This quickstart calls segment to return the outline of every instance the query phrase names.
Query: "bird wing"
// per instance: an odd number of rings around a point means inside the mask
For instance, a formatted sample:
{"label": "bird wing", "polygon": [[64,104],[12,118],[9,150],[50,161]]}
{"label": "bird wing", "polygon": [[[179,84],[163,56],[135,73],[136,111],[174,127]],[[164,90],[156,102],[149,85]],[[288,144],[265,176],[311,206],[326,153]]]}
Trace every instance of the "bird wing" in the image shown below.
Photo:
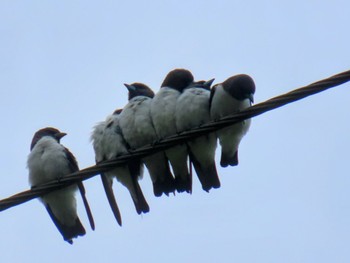
{"label": "bird wing", "polygon": [[[96,229],[95,228],[95,225],[93,217],[88,201],[87,201],[85,188],[82,182],[78,182],[77,184],[82,198],[83,200],[84,205],[89,221],[92,230]],[[76,159],[72,153],[66,148],[64,148],[65,150],[66,157],[68,161],[68,164],[70,172],[73,173],[79,171],[78,163],[77,163]]]}

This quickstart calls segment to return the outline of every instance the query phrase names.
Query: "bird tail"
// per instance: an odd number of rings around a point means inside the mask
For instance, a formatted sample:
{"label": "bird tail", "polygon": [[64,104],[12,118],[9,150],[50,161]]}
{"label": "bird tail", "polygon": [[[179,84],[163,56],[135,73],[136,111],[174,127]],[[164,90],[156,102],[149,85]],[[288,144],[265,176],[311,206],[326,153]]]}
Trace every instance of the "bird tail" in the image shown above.
{"label": "bird tail", "polygon": [[142,177],[143,166],[140,160],[134,160],[128,163],[128,165],[119,167],[115,170],[117,175],[117,179],[127,188],[130,194],[138,214],[145,213],[149,212],[149,207],[138,182],[138,178]]}
{"label": "bird tail", "polygon": [[132,195],[132,199],[133,201],[138,214],[145,213],[149,212],[150,210],[149,206],[144,196],[139,184],[137,180],[133,180],[134,188],[136,196],[136,198],[135,199]]}
{"label": "bird tail", "polygon": [[88,201],[87,201],[85,188],[82,182],[78,182],[77,184],[81,195],[82,197],[85,208],[89,221],[90,225],[92,230],[95,230],[95,225],[93,217]]}
{"label": "bird tail", "polygon": [[181,193],[186,191],[187,193],[191,193],[192,191],[192,179],[188,170],[187,160],[188,152],[186,144],[182,144],[173,147],[165,151],[166,155],[166,156],[170,162],[173,171],[175,176],[175,183],[177,192]]}
{"label": "bird tail", "polygon": [[112,187],[112,178],[110,178],[106,175],[102,173],[101,174],[101,178],[106,195],[111,208],[115,218],[120,226],[122,225],[122,221],[120,211],[116,201]]}
{"label": "bird tail", "polygon": [[173,176],[170,170],[170,167],[168,161],[165,156],[165,152],[159,152],[153,155],[143,158],[143,160],[150,174],[153,183],[153,187],[154,195],[158,197],[162,195],[163,193],[167,195],[172,192],[174,193],[175,189],[175,181]]}
{"label": "bird tail", "polygon": [[250,119],[245,121],[241,122],[225,128],[217,132],[221,147],[222,148],[221,153],[221,159],[220,164],[222,167],[233,166],[238,166],[238,151],[240,143],[243,137],[246,133],[249,128],[250,124]]}
{"label": "bird tail", "polygon": [[229,152],[224,152],[222,149],[220,164],[223,167],[227,167],[228,165],[233,166],[237,166],[239,162],[238,159],[238,150],[233,153],[233,154]]}
{"label": "bird tail", "polygon": [[178,193],[186,192],[188,193],[192,193],[192,182],[190,174],[188,174],[188,176],[186,178],[179,176],[176,177],[175,180],[176,189]]}
{"label": "bird tail", "polygon": [[207,163],[205,166],[200,163],[195,157],[193,153],[192,153],[190,149],[189,152],[190,160],[194,167],[198,177],[202,186],[202,189],[208,192],[209,192],[210,189],[215,188],[219,188],[220,186],[220,181],[218,176],[216,167],[215,162]]}
{"label": "bird tail", "polygon": [[79,236],[83,236],[87,233],[86,232],[78,216],[75,220],[74,225],[70,226],[64,224],[59,221],[48,204],[45,204],[46,208],[52,220],[63,237],[65,241],[66,241],[70,244],[73,244],[72,238],[76,238]]}

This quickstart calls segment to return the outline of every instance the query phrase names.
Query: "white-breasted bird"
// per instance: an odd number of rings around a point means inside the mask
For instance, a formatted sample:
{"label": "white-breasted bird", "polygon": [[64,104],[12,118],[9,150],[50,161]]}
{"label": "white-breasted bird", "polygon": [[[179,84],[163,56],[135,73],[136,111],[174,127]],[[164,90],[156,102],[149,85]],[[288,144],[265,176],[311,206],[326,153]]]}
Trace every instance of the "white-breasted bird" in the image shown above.
{"label": "white-breasted bird", "polygon": [[[29,170],[29,182],[32,188],[55,180],[59,180],[69,174],[79,170],[77,162],[72,153],[60,143],[60,139],[67,134],[55,128],[48,127],[38,130],[34,135],[31,145],[31,151],[28,157],[27,166]],[[59,231],[62,235],[65,241],[71,244],[73,243],[72,239],[85,235],[86,232],[77,214],[77,208],[75,196],[75,192],[79,187],[92,229],[94,229],[94,223],[91,212],[85,194],[85,190],[82,182],[52,192],[44,195],[39,198],[45,206],[51,218]]]}
{"label": "white-breasted bird", "polygon": [[[226,116],[231,115],[251,106],[254,101],[255,84],[252,78],[245,74],[239,74],[226,79],[223,83],[217,84],[212,88],[210,102],[211,120],[217,120]],[[219,139],[222,151],[220,165],[223,167],[238,165],[238,149],[240,141],[247,132],[250,126],[251,120],[247,118],[246,120],[225,128],[218,130],[217,135]]]}
{"label": "white-breasted bird", "polygon": [[[184,90],[177,100],[176,111],[176,126],[178,131],[180,132],[196,128],[210,121],[210,110],[209,106],[210,92],[210,87],[214,79],[207,81],[201,81],[195,82]],[[215,152],[217,145],[217,138],[215,133],[210,133],[203,136],[190,140],[187,142],[190,159],[195,169],[203,190],[208,191],[213,188],[220,188],[220,181],[217,172],[215,162]]]}
{"label": "white-breasted bird", "polygon": [[[114,177],[128,189],[133,201],[138,214],[149,212],[149,207],[138,182],[138,179],[142,178],[142,174],[143,168],[141,163],[134,160],[132,162],[117,167],[112,170],[106,172],[101,175],[102,182],[110,205],[114,215],[120,225],[122,223],[119,209],[113,192],[112,185]],[[95,153],[95,158],[97,163],[113,159],[119,156],[129,153],[128,146],[125,141],[119,125],[119,116],[123,109],[118,109],[111,115],[106,118],[106,120],[99,123],[95,126],[91,135],[91,139]]]}
{"label": "white-breasted bird", "polygon": [[[177,101],[183,90],[193,82],[193,76],[191,72],[185,69],[175,69],[168,73],[163,82],[160,89],[156,94],[151,103],[151,115],[154,127],[157,133],[158,139],[163,139],[177,133],[175,115]],[[192,179],[189,173],[187,162],[187,149],[186,144],[180,144],[165,150],[165,153],[172,167],[175,177],[177,192],[183,192],[185,191],[191,193],[192,189]]]}
{"label": "white-breasted bird", "polygon": [[[147,86],[141,83],[134,83],[130,85],[125,83],[126,88],[129,90],[129,102],[123,109],[119,117],[119,124],[125,140],[132,150],[148,145],[150,145],[157,141],[156,133],[152,123],[150,112],[150,107],[152,99],[154,95],[153,91]],[[149,172],[153,185],[153,189],[155,196],[161,196],[163,193],[167,195],[170,193],[175,191],[175,185],[173,176],[170,170],[170,166],[163,151],[143,157],[142,160]]]}

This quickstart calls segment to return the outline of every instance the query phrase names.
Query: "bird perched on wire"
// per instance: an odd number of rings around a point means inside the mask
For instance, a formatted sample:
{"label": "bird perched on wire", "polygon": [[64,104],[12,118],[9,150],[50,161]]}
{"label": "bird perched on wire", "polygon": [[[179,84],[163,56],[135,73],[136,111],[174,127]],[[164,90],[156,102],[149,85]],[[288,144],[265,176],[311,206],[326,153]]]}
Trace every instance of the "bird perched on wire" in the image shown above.
{"label": "bird perched on wire", "polygon": [[[249,75],[241,74],[226,79],[223,83],[217,84],[212,88],[210,100],[210,111],[212,120],[217,120],[228,115],[231,115],[251,106],[254,101],[255,85],[253,80]],[[247,132],[250,126],[251,120],[247,118],[246,120],[225,128],[218,130],[217,133],[220,143],[222,149],[220,165],[223,167],[238,165],[238,149],[240,141]]]}
{"label": "bird perched on wire", "polygon": [[[154,95],[153,91],[147,86],[141,83],[134,83],[130,85],[125,83],[125,85],[129,92],[128,96],[129,100],[128,104],[123,109],[119,117],[119,124],[125,140],[128,145],[133,149],[136,149],[148,145],[150,145],[157,141],[157,137],[152,122],[150,111],[151,102]],[[142,158],[142,161],[146,166],[150,174],[153,185],[153,189],[155,196],[161,196],[163,193],[167,195],[170,193],[175,191],[174,179],[170,170],[169,164],[163,151]]]}
{"label": "bird perched on wire", "polygon": [[[113,192],[112,185],[114,177],[128,189],[133,201],[138,214],[149,212],[149,207],[137,180],[142,178],[143,171],[143,167],[140,161],[134,160],[124,165],[119,166],[101,175],[101,177],[106,194],[114,215],[120,225],[122,224],[120,212]],[[95,158],[97,163],[104,161],[113,159],[124,154],[128,154],[128,146],[125,141],[119,125],[119,116],[123,109],[118,109],[111,115],[106,118],[106,120],[99,123],[94,127],[91,137],[95,154]]]}
{"label": "bird perched on wire", "polygon": [[[60,139],[66,135],[55,128],[48,127],[38,130],[34,135],[31,145],[31,151],[28,157],[27,165],[29,170],[29,181],[32,188],[52,181],[59,180],[66,176],[79,170],[77,162],[72,153],[60,143]],[[87,212],[91,227],[94,231],[94,222],[91,211],[86,198],[83,183],[80,182],[76,185],[72,185],[41,196],[40,199],[45,206],[51,218],[66,242],[73,244],[72,239],[85,235],[86,232],[77,214],[77,208],[75,196],[75,191],[79,188]]]}
{"label": "bird perched on wire", "polygon": [[[184,90],[177,100],[176,109],[176,129],[180,132],[196,128],[210,121],[210,110],[209,105],[210,91],[210,87],[214,79],[207,81],[201,81],[195,82]],[[215,133],[210,133],[203,136],[190,140],[187,142],[190,159],[195,169],[202,186],[203,190],[208,191],[213,188],[220,188],[220,183],[215,164],[215,152],[217,145],[217,138]]]}
{"label": "bird perched on wire", "polygon": [[[163,82],[160,89],[156,94],[151,103],[151,115],[154,127],[157,133],[158,139],[163,139],[177,133],[175,115],[177,100],[185,88],[189,86],[193,81],[193,76],[191,72],[185,69],[175,69],[168,73]],[[186,144],[180,144],[166,150],[165,151],[166,156],[170,162],[175,176],[176,184],[176,188],[178,192],[183,192],[185,191],[191,193],[192,189],[192,179],[189,173],[187,162],[187,149]]]}

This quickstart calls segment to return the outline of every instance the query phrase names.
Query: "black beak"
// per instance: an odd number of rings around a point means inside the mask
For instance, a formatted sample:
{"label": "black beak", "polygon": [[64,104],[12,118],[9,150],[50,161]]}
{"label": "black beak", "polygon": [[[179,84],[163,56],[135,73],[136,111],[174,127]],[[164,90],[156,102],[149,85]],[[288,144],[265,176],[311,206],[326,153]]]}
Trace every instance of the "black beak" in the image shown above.
{"label": "black beak", "polygon": [[123,85],[130,91],[128,92],[134,91],[137,89],[132,85],[126,84]]}
{"label": "black beak", "polygon": [[214,77],[213,79],[209,80],[204,83],[204,87],[205,85],[209,90],[211,86],[215,79]]}
{"label": "black beak", "polygon": [[66,133],[60,132],[58,133],[57,134],[56,132],[55,137],[59,140],[63,137],[67,135]]}

